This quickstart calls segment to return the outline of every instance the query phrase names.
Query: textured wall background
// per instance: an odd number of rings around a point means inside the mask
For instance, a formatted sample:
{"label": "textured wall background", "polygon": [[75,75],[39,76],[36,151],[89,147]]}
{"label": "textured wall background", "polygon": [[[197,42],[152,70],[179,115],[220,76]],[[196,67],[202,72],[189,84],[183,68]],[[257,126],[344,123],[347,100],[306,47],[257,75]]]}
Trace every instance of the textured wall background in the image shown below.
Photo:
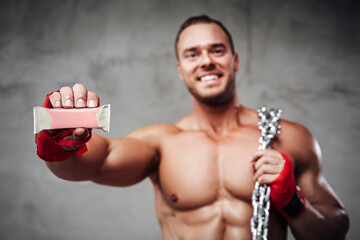
{"label": "textured wall background", "polygon": [[65,85],[81,82],[102,96],[102,103],[112,103],[112,130],[108,137],[123,136],[140,126],[163,122],[174,122],[191,110],[191,102],[188,93],[177,76],[173,48],[174,37],[180,24],[189,16],[205,13],[222,21],[232,33],[243,68],[237,78],[240,101],[245,105],[255,108],[264,104],[284,108],[284,118],[300,122],[309,128],[319,140],[323,150],[324,174],[346,206],[350,214],[352,227],[347,239],[360,239],[360,213],[358,204],[360,200],[358,181],[360,169],[359,158],[360,151],[359,98],[360,32],[359,5],[353,1],[317,1],[303,0],[243,1],[237,0],[215,1],[168,1],[164,0],[102,1],[90,0],[86,1],[2,0],[0,4],[0,118],[1,122],[0,171],[0,239],[8,240],[13,239],[160,239],[160,232],[154,212],[152,187],[148,179],[131,188],[112,188],[85,182],[79,183],[66,182],[53,176],[35,154],[32,113],[32,106],[41,104],[46,93]]}

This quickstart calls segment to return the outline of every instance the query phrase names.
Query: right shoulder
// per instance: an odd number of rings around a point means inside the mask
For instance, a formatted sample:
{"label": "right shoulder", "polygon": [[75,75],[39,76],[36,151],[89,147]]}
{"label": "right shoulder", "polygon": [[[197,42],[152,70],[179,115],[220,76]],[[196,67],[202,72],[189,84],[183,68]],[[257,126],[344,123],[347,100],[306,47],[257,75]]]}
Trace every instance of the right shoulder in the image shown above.
{"label": "right shoulder", "polygon": [[180,128],[173,124],[155,124],[157,125],[153,125],[142,127],[134,131],[127,136],[128,137],[134,138],[142,141],[150,145],[157,147],[159,147],[162,139],[168,136],[176,134],[182,131]]}

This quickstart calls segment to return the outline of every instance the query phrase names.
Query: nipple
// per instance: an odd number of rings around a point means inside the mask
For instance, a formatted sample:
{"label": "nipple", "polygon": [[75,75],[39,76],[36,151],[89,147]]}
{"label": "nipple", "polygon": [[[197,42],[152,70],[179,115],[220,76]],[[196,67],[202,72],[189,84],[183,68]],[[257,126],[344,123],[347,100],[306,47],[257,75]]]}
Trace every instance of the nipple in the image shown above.
{"label": "nipple", "polygon": [[175,203],[178,201],[178,197],[174,194],[173,193],[170,197],[171,201]]}

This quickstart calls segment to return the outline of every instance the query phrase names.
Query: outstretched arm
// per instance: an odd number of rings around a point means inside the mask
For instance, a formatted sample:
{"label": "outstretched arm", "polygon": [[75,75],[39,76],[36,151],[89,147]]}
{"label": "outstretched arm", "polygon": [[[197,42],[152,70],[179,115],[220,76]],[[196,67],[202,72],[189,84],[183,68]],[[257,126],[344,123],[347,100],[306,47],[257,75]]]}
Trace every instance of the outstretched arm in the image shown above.
{"label": "outstretched arm", "polygon": [[46,162],[49,169],[57,176],[66,180],[75,181],[79,181],[90,180],[100,184],[119,186],[128,186],[139,182],[148,176],[157,165],[158,159],[158,155],[155,149],[138,139],[129,137],[124,138],[110,139],[105,138],[99,135],[94,134],[92,138],[87,144],[88,152],[80,156],[74,155],[70,158],[62,162]]}
{"label": "outstretched arm", "polygon": [[[66,180],[77,181],[90,180],[101,184],[123,186],[131,185],[140,181],[149,175],[152,170],[156,167],[158,160],[158,154],[155,146],[151,145],[151,141],[143,141],[141,137],[146,136],[145,130],[139,130],[129,137],[114,139],[105,138],[99,135],[94,134],[87,144],[88,151],[80,156],[74,153],[67,159],[63,161],[50,162],[46,162],[50,170],[57,176]],[[51,104],[54,108],[88,108],[99,106],[99,98],[96,93],[88,91],[83,84],[75,84],[72,88],[68,87],[61,88],[59,92],[55,92],[49,97]],[[63,139],[80,141],[89,135],[89,130],[84,128],[77,128],[69,135]],[[66,151],[70,151],[79,147],[65,147],[61,147]],[[58,131],[49,131],[51,136]]]}

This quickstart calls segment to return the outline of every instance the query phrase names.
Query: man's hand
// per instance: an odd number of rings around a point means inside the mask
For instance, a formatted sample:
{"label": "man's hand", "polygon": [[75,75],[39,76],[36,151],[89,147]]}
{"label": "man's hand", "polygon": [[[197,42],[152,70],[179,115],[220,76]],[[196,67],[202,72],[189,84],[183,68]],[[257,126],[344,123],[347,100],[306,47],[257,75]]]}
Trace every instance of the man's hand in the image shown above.
{"label": "man's hand", "polygon": [[[77,128],[75,129],[65,129],[42,131],[36,135],[37,155],[42,159],[48,162],[56,162],[63,161],[71,157],[76,152],[78,156],[79,156],[86,152],[87,148],[85,144],[91,137],[91,130],[84,128]],[[86,87],[82,84],[77,83],[72,87],[64,87],[59,90],[47,95],[43,107],[64,108],[94,108],[99,106],[99,97],[93,92],[87,91]]]}
{"label": "man's hand", "polygon": [[259,150],[255,152],[252,156],[251,160],[253,164],[255,172],[254,179],[255,181],[259,182],[260,185],[265,184],[269,184],[273,181],[279,177],[280,173],[284,167],[285,161],[281,154],[278,152],[274,150],[270,149],[267,149],[263,150]]}
{"label": "man's hand", "polygon": [[291,161],[289,157],[274,150],[270,149],[266,149],[264,150],[260,150],[254,153],[251,160],[253,162],[255,171],[254,180],[259,182],[260,185],[265,184],[269,184],[271,189],[270,194],[272,205],[287,218],[293,218],[301,214],[304,209],[304,198],[296,187],[295,179]]}
{"label": "man's hand", "polygon": [[[72,88],[68,86],[63,87],[58,91],[52,93],[49,97],[49,99],[53,108],[95,108],[99,106],[99,97],[95,92],[89,91],[86,88],[83,84],[77,83]],[[65,140],[81,141],[82,140],[89,136],[89,129],[83,128],[76,128],[71,134],[63,138]],[[74,150],[78,148],[78,146],[61,146],[65,150],[70,151]],[[59,133],[62,130],[49,130],[49,135],[53,136]]]}

